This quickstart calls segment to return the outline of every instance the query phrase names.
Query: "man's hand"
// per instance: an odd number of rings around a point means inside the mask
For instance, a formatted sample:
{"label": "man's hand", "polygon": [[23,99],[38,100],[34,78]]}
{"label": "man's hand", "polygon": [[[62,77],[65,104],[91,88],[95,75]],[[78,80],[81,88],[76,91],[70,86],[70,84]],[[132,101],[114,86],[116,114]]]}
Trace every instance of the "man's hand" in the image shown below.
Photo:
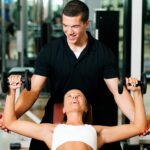
{"label": "man's hand", "polygon": [[9,132],[9,131],[5,126],[3,120],[3,114],[0,114],[0,129],[4,130],[5,132]]}

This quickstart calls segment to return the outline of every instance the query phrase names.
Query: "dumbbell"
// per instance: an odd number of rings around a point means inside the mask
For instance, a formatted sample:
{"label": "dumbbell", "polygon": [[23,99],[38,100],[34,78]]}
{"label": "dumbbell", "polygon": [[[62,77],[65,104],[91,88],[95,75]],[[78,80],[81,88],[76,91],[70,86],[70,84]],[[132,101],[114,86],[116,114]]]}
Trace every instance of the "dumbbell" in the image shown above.
{"label": "dumbbell", "polygon": [[15,73],[11,72],[13,73],[8,73],[8,74],[5,72],[2,73],[1,81],[1,85],[2,91],[3,93],[7,93],[8,91],[8,85],[9,87],[8,78],[9,76],[14,74],[15,75],[21,75],[21,80],[23,84],[24,82],[24,87],[29,91],[31,88],[31,72],[29,70],[25,70],[24,73],[21,73],[17,72],[19,73],[13,72]]}
{"label": "dumbbell", "polygon": [[[141,77],[141,81],[137,81],[139,82],[135,85],[137,86],[141,86],[142,95],[143,94],[145,94],[147,90],[147,81],[146,74],[144,73],[142,73]],[[125,85],[125,78],[122,77],[122,79],[121,77],[118,85],[118,93],[121,94],[122,94],[123,90],[123,86]]]}

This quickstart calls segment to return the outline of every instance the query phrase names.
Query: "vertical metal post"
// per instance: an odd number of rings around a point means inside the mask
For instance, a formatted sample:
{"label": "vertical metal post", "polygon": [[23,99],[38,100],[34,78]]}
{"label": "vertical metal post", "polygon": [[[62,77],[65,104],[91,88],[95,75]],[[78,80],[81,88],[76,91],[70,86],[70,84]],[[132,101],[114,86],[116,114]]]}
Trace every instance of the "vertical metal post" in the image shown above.
{"label": "vertical metal post", "polygon": [[17,41],[18,39],[17,45],[19,46],[17,46],[19,58],[19,66],[23,67],[24,66],[25,58],[27,58],[27,1],[23,0],[18,1],[20,2],[20,17],[19,15],[20,19],[19,18],[20,22],[20,29],[17,33]]}
{"label": "vertical metal post", "polygon": [[20,0],[17,0],[17,4],[16,2],[17,8],[17,18],[16,22],[17,26],[17,30],[20,30],[20,10],[21,12]]}
{"label": "vertical metal post", "polygon": [[141,64],[142,64],[141,62],[142,58],[141,60],[142,52],[142,6],[143,0],[132,0],[132,28],[131,32],[132,30],[131,39],[131,76],[132,76],[136,77],[140,79],[141,73]]}
{"label": "vertical metal post", "polygon": [[43,18],[44,14],[43,16],[44,10],[43,0],[40,0],[39,7],[39,11],[40,9],[39,14],[40,20],[39,21],[40,25],[42,23],[44,16]]}
{"label": "vertical metal post", "polygon": [[[140,79],[141,73],[142,56],[142,15],[143,13],[142,8],[143,4],[143,0],[132,0],[132,18],[131,35],[131,76],[135,77],[139,79]],[[130,144],[139,144],[139,136],[135,137],[130,139]]]}
{"label": "vertical metal post", "polygon": [[2,35],[2,59],[1,57],[2,61],[2,72],[5,72],[6,68],[6,62],[5,58],[6,52],[6,34],[5,33],[6,29],[5,14],[5,0],[1,0],[1,21],[2,27],[1,25],[2,29],[1,27],[2,32],[1,37]]}
{"label": "vertical metal post", "polygon": [[122,64],[121,68],[122,66],[121,76],[125,76],[123,77],[130,76],[131,74],[131,14],[132,2],[131,0],[128,0],[124,1],[124,16],[123,35],[124,35],[123,42],[123,57]]}
{"label": "vertical metal post", "polygon": [[50,0],[48,2],[48,18],[52,18],[53,17],[52,14],[53,14],[52,9],[52,1]]}

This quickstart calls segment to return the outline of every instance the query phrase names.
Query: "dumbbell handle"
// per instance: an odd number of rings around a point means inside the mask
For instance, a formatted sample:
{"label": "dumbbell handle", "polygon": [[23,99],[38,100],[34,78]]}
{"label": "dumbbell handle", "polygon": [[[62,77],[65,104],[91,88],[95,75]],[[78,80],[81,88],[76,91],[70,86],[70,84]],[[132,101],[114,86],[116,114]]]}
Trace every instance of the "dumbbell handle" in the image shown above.
{"label": "dumbbell handle", "polygon": [[[24,77],[21,77],[21,81],[22,83],[26,83],[26,81]],[[26,89],[29,90],[30,90],[30,86],[27,86]],[[9,81],[7,80],[8,85],[10,85]],[[17,85],[19,82],[16,83],[16,84]]]}
{"label": "dumbbell handle", "polygon": [[[143,86],[143,82],[142,81],[138,81],[135,86],[138,87],[139,86]],[[130,82],[129,85],[131,85]]]}
{"label": "dumbbell handle", "polygon": [[[123,86],[125,85],[125,80],[120,80],[119,84],[118,85],[118,90],[119,94],[122,94],[123,90]],[[139,86],[143,87],[141,86],[143,86],[143,82],[142,81],[138,81],[136,85],[136,87]],[[131,85],[131,83],[128,84]]]}
{"label": "dumbbell handle", "polygon": [[[137,82],[136,87],[139,86],[141,86],[141,90],[143,94],[145,94],[147,90],[147,82],[146,73],[142,73],[141,80],[139,81],[138,79],[138,84]],[[126,82],[125,83],[125,79],[126,78],[122,77],[119,82],[118,87],[118,93],[121,94],[122,94],[123,90],[123,86],[124,86]]]}
{"label": "dumbbell handle", "polygon": [[[24,83],[25,83],[25,79],[21,77],[21,82]],[[7,79],[7,83],[10,84],[8,80]],[[17,81],[17,83],[18,83],[18,82]]]}

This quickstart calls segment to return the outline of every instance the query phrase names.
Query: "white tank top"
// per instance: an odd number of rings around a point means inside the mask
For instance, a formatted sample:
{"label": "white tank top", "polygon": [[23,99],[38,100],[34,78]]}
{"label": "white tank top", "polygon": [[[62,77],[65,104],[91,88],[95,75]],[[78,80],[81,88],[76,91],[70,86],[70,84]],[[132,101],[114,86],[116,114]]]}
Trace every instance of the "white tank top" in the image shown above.
{"label": "white tank top", "polygon": [[56,126],[54,130],[52,141],[52,150],[56,150],[59,146],[67,142],[75,141],[79,141],[85,143],[90,146],[93,150],[97,150],[97,135],[96,131],[92,125],[78,125],[74,126],[76,125],[70,125],[60,124]]}

